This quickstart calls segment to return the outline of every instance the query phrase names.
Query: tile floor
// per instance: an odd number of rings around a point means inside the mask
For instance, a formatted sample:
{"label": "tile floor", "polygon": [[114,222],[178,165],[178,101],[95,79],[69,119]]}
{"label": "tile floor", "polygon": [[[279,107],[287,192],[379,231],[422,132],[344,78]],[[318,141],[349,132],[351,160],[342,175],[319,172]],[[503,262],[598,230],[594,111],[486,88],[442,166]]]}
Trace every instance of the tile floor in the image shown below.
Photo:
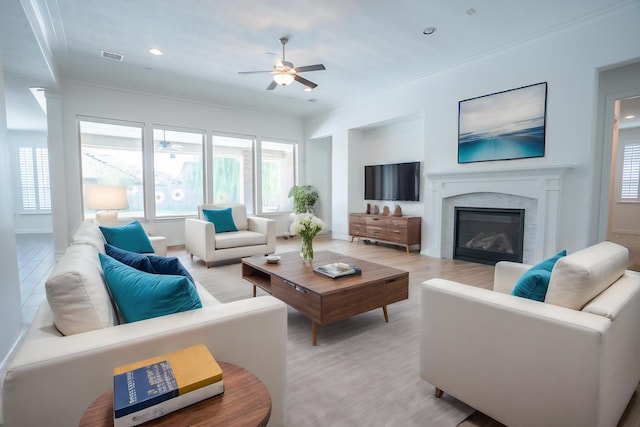
{"label": "tile floor", "polygon": [[19,272],[22,313],[22,320],[26,325],[30,324],[40,304],[45,297],[45,291],[44,284],[46,279],[56,262],[54,249],[53,236],[50,232],[41,234],[16,234],[16,241]]}

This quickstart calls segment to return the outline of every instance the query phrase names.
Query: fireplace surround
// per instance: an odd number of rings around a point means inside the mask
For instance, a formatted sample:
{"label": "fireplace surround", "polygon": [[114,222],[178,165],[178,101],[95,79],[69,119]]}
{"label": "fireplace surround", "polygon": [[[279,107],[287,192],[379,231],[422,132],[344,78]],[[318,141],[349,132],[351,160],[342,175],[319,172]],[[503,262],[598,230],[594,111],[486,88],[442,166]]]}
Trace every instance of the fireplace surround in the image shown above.
{"label": "fireplace surround", "polygon": [[453,259],[454,206],[467,206],[489,208],[502,208],[525,209],[525,221],[523,263],[535,263],[556,253],[558,249],[560,199],[563,175],[575,165],[555,165],[514,169],[492,170],[464,170],[448,172],[434,172],[425,174],[431,185],[431,209],[429,215],[431,224],[426,231],[430,236],[426,255]]}

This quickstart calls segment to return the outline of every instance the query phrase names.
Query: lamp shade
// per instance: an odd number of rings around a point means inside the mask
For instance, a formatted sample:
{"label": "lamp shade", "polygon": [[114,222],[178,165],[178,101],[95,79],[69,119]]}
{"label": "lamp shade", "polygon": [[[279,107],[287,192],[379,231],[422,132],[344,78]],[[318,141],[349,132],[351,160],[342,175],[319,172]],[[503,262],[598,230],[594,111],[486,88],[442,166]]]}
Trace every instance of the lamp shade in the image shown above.
{"label": "lamp shade", "polygon": [[104,210],[111,210],[126,209],[128,206],[126,187],[122,186],[90,185],[86,185],[85,188],[85,205],[87,209]]}

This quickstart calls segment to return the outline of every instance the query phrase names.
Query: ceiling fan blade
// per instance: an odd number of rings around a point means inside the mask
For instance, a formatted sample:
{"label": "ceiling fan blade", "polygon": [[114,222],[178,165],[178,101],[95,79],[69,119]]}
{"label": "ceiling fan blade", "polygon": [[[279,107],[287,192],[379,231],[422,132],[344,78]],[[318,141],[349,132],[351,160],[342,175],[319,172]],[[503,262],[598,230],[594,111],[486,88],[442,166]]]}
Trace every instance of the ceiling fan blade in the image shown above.
{"label": "ceiling fan blade", "polygon": [[314,89],[318,85],[296,74],[294,74],[294,79],[304,85],[312,89]]}
{"label": "ceiling fan blade", "polygon": [[240,74],[247,74],[264,73],[270,73],[274,70],[262,71],[262,70],[260,71],[242,71],[237,73]]}
{"label": "ceiling fan blade", "polygon": [[312,65],[296,67],[293,69],[297,72],[304,72],[311,71],[324,70],[326,69],[324,65],[322,64],[314,64],[316,65]]}
{"label": "ceiling fan blade", "polygon": [[274,81],[272,80],[268,87],[265,89],[270,90],[276,89],[275,88],[279,85]]}

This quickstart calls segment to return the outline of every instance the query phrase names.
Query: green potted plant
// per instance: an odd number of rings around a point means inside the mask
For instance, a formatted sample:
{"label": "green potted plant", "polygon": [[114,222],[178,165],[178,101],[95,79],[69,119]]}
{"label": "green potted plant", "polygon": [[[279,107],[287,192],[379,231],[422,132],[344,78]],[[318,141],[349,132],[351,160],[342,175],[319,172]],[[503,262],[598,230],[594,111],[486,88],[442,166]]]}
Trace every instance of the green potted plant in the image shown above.
{"label": "green potted plant", "polygon": [[312,185],[295,185],[290,190],[288,194],[289,197],[293,197],[293,209],[294,213],[313,213],[313,209],[319,198],[319,193]]}

